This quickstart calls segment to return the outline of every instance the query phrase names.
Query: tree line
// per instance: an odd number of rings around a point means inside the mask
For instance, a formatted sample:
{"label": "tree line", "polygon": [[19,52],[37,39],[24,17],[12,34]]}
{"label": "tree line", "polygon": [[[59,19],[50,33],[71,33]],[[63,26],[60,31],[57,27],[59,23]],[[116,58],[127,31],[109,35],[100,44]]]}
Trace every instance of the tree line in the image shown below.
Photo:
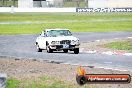
{"label": "tree line", "polygon": [[19,0],[0,0],[1,5],[4,6],[10,6],[8,5],[14,6],[17,4],[15,3]]}

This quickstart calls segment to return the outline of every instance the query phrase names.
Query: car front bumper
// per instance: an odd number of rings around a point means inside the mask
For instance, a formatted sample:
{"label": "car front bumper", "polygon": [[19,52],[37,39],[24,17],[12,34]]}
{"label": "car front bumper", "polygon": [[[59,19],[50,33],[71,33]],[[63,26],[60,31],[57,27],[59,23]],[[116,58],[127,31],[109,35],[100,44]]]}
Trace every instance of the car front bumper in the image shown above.
{"label": "car front bumper", "polygon": [[54,50],[64,50],[65,49],[72,50],[76,48],[79,48],[79,45],[50,45],[47,47],[49,47]]}

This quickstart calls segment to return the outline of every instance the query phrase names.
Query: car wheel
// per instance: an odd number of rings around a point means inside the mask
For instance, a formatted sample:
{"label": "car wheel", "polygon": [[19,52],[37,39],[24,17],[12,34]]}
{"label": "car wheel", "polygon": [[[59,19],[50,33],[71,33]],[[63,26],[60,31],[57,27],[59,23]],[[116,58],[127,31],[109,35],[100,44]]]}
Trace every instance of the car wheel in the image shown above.
{"label": "car wheel", "polygon": [[39,45],[37,45],[37,52],[42,52],[42,49],[39,48]]}
{"label": "car wheel", "polygon": [[49,47],[47,45],[47,51],[48,53],[52,53],[54,51]]}
{"label": "car wheel", "polygon": [[62,50],[65,52],[63,53],[68,53],[68,50],[66,49]]}
{"label": "car wheel", "polygon": [[74,53],[77,54],[79,53],[79,48],[75,48],[77,49],[74,49]]}

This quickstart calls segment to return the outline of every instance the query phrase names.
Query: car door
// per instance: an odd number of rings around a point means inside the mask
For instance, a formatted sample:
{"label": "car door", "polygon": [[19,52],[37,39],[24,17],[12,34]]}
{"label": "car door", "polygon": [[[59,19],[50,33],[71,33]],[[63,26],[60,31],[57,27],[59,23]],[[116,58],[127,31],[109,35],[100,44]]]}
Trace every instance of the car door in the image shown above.
{"label": "car door", "polygon": [[42,32],[38,38],[38,42],[39,48],[44,49],[46,49],[46,37],[45,32]]}

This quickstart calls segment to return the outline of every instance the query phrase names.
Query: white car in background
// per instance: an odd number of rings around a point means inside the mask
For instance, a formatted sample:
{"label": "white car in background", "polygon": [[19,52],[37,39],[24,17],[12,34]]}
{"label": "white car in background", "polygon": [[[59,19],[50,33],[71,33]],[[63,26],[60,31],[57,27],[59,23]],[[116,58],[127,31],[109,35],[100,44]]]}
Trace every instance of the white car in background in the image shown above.
{"label": "white car in background", "polygon": [[62,50],[66,53],[69,51],[67,50],[74,51],[75,54],[78,54],[79,52],[79,48],[80,42],[79,44],[79,39],[73,36],[72,35],[69,29],[45,29],[45,30],[41,32],[41,34],[37,37],[36,42],[37,50],[38,52],[42,52],[42,50],[47,50],[48,53],[52,53],[54,51],[58,51]]}

